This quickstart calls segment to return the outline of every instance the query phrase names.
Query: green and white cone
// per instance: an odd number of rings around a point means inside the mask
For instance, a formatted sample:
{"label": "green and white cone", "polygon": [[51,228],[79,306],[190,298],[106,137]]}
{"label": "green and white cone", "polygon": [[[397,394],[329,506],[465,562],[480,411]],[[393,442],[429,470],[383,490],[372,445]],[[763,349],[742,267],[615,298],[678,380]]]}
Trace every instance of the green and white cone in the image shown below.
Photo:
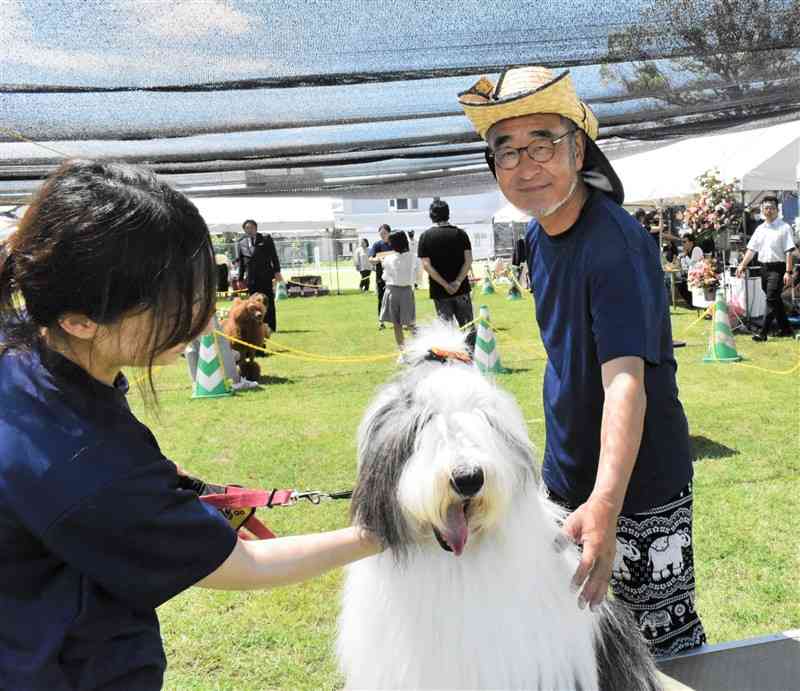
{"label": "green and white cone", "polygon": [[197,367],[194,384],[192,398],[210,398],[228,396],[232,395],[232,391],[225,386],[223,367],[213,335],[209,334],[201,337],[199,350]]}
{"label": "green and white cone", "polygon": [[737,353],[730,323],[728,308],[723,291],[719,290],[716,295],[713,325],[708,353],[704,358],[704,362],[736,362],[742,359]]}
{"label": "green and white cone", "polygon": [[276,296],[276,300],[284,300],[289,298],[288,294],[286,284],[282,282],[277,283]]}
{"label": "green and white cone", "polygon": [[511,276],[511,284],[507,298],[509,300],[519,300],[523,298],[518,287],[517,282],[513,276]]}
{"label": "green and white cone", "polygon": [[496,374],[509,372],[501,364],[495,337],[490,325],[488,307],[483,304],[480,308],[478,325],[473,358],[476,365],[483,374],[489,373]]}
{"label": "green and white cone", "polygon": [[495,294],[494,284],[488,276],[483,279],[482,288],[482,294],[484,295]]}

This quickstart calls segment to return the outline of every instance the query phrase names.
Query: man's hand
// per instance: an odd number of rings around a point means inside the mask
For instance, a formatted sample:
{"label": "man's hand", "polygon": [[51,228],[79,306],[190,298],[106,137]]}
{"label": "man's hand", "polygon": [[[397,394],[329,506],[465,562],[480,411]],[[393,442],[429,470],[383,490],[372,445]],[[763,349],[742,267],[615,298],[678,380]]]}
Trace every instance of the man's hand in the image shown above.
{"label": "man's hand", "polygon": [[784,274],[783,279],[783,283],[786,288],[790,287],[791,285],[792,280],[792,276],[790,271],[786,271]]}
{"label": "man's hand", "polygon": [[736,270],[736,277],[741,279],[744,275],[746,266],[745,268],[743,265],[739,265]]}
{"label": "man's hand", "polygon": [[458,291],[460,287],[461,283],[457,281],[451,281],[445,286],[445,290],[451,295],[455,295]]}
{"label": "man's hand", "polygon": [[573,577],[572,584],[576,591],[580,590],[579,605],[583,609],[588,603],[593,609],[602,603],[607,592],[616,550],[616,526],[619,512],[616,506],[609,500],[592,495],[567,518],[562,531],[575,543],[584,546],[578,567]]}

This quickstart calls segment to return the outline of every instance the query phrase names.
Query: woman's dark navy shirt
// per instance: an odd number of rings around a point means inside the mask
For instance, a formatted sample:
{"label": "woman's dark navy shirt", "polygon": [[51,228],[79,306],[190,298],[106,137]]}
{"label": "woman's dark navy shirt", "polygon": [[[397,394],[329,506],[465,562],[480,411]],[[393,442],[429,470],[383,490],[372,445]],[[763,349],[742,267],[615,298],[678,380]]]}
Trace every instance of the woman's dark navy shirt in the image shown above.
{"label": "woman's dark navy shirt", "polygon": [[202,504],[193,492],[179,488],[176,466],[162,455],[152,433],[131,414],[125,399],[127,383],[121,374],[112,388],[91,378],[82,368],[44,348],[25,353],[11,350],[0,356],[0,689],[61,691],[68,689],[160,689],[166,663],[155,608],[214,571],[232,553],[237,536],[217,511]]}
{"label": "woman's dark navy shirt", "polygon": [[543,478],[549,490],[576,507],[586,500],[594,487],[598,466],[604,398],[601,366],[617,357],[634,356],[644,360],[644,381],[647,403],[641,444],[622,509],[623,513],[640,513],[666,502],[691,480],[692,471],[687,422],[678,395],[667,296],[657,248],[639,223],[605,194],[592,190],[575,224],[561,235],[549,236],[535,220],[530,223],[526,237],[529,270],[541,335],[548,357],[543,388],[546,433]]}

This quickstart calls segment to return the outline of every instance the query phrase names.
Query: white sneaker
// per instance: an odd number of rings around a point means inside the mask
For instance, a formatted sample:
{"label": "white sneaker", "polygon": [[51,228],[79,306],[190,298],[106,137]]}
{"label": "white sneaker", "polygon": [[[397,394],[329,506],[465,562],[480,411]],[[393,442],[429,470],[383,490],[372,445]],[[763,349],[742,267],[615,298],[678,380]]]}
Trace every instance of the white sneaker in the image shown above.
{"label": "white sneaker", "polygon": [[244,390],[249,390],[260,387],[258,383],[244,378],[241,378],[239,382],[235,382],[232,386],[233,390],[237,391]]}

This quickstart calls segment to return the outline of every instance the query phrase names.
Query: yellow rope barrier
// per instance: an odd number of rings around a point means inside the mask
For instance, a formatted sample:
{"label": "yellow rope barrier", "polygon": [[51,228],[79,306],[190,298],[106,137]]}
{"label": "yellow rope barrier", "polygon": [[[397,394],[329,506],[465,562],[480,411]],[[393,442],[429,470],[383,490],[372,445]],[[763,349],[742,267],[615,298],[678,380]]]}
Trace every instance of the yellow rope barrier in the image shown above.
{"label": "yellow rope barrier", "polygon": [[712,324],[713,322],[713,314],[712,309],[713,305],[707,308],[705,312],[687,327],[684,330],[681,335],[682,337],[692,328],[698,323],[703,320],[704,320],[707,315],[712,314]]}
{"label": "yellow rope barrier", "polygon": [[746,364],[746,363],[739,362],[729,363],[736,366],[754,369],[761,372],[783,376],[789,375],[800,369],[800,356],[796,365],[787,370],[770,370],[753,365]]}
{"label": "yellow rope barrier", "polygon": [[[388,354],[365,356],[329,356],[306,352],[298,349],[294,349],[280,344],[271,339],[266,342],[274,347],[270,349],[249,343],[215,330],[215,333],[231,341],[262,352],[283,355],[291,358],[315,362],[338,363],[344,364],[351,363],[355,364],[373,362],[397,357],[397,353],[393,352]],[[274,349],[279,347],[281,350]]]}
{"label": "yellow rope barrier", "polygon": [[[800,348],[798,348],[798,362],[794,366],[787,370],[772,370],[745,363],[738,361],[724,363],[735,366],[747,368],[766,373],[782,376],[786,376],[791,374],[800,369]],[[711,313],[712,324],[711,329],[712,334],[710,340],[710,348],[713,355],[713,361],[718,361],[714,347],[713,338],[713,325],[715,321],[716,311],[716,302],[707,308],[706,313],[690,326],[704,318],[707,313]]]}

